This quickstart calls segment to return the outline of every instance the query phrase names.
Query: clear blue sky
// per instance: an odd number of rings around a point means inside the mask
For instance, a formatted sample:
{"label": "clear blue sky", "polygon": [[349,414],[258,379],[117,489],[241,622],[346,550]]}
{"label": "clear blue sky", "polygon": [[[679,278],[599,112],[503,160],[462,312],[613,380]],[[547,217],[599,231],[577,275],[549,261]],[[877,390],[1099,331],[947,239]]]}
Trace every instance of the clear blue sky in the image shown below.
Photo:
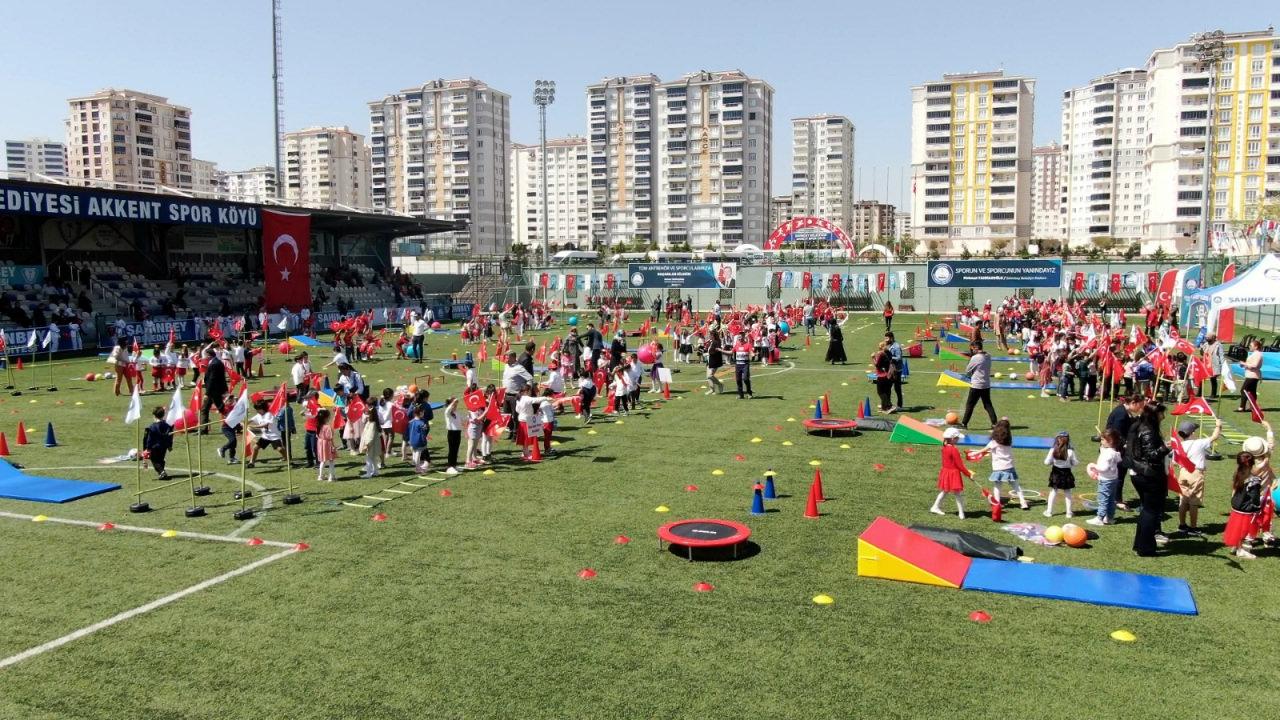
{"label": "clear blue sky", "polygon": [[[512,95],[512,140],[531,143],[537,139],[537,116],[530,99],[533,81],[540,76],[558,81],[557,99],[548,116],[550,135],[586,134],[585,86],[606,76],[652,72],[665,79],[702,69],[739,69],[769,82],[775,90],[775,194],[790,188],[790,117],[827,112],[854,119],[863,198],[870,196],[873,171],[881,198],[899,199],[898,171],[909,162],[909,86],[953,72],[999,68],[1037,78],[1036,142],[1058,139],[1061,92],[1119,67],[1143,66],[1149,53],[1204,29],[1251,30],[1263,28],[1280,18],[1280,5],[1254,0],[1231,2],[1041,2],[1032,0],[879,2],[718,0],[625,2],[470,0],[464,2],[284,0],[285,129],[321,124],[347,125],[368,133],[367,101],[430,79],[472,76]],[[4,3],[5,40],[0,45],[0,138],[40,135],[62,138],[67,98],[110,86],[153,92],[192,108],[195,155],[231,170],[272,161],[270,0],[44,0]],[[886,168],[892,168],[889,193],[884,190]]]}

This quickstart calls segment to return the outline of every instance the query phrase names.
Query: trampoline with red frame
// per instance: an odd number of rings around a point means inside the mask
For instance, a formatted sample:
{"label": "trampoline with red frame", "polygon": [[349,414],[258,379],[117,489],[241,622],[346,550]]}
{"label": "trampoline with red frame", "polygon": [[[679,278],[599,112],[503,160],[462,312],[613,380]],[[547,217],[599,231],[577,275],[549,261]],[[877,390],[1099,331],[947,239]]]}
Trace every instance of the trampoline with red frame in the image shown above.
{"label": "trampoline with red frame", "polygon": [[808,432],[812,433],[827,432],[830,437],[834,437],[836,433],[851,433],[857,430],[857,421],[848,419],[829,417],[825,417],[820,419],[807,419],[802,422]]}
{"label": "trampoline with red frame", "polygon": [[752,532],[747,526],[733,521],[717,519],[690,519],[672,522],[658,528],[659,547],[661,551],[664,542],[687,548],[689,561],[693,561],[693,548],[715,548],[732,547],[734,559],[738,558],[738,547],[750,538]]}

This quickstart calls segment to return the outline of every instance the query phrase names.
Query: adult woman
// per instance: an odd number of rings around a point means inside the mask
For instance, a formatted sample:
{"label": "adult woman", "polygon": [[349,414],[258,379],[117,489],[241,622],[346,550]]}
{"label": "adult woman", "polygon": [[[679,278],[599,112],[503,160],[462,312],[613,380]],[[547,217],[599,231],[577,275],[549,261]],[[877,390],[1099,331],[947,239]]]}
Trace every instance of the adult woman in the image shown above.
{"label": "adult woman", "polygon": [[709,335],[706,345],[706,353],[707,363],[706,376],[708,387],[706,395],[724,393],[724,386],[716,375],[717,371],[724,366],[724,354],[719,331],[712,330]]}
{"label": "adult woman", "polygon": [[877,394],[879,398],[881,411],[887,413],[892,409],[890,394],[892,386],[892,374],[894,370],[893,360],[888,350],[888,342],[882,340],[878,345],[877,350],[871,358],[875,373],[875,382]]}
{"label": "adult woman", "polygon": [[829,344],[826,354],[825,361],[833,365],[837,363],[844,364],[847,362],[847,358],[843,343],[842,331],[838,324],[831,322],[829,325]]}
{"label": "adult woman", "polygon": [[894,314],[894,308],[891,301],[886,301],[884,304],[883,314],[886,332],[891,331]]}
{"label": "adult woman", "polygon": [[125,338],[118,338],[107,359],[107,364],[114,374],[114,394],[117,396],[121,395],[120,389],[122,378],[127,385],[128,395],[133,393],[133,381],[130,369],[128,353],[125,347]]}
{"label": "adult woman", "polygon": [[1255,338],[1250,344],[1250,351],[1243,364],[1244,372],[1244,380],[1241,390],[1240,402],[1237,412],[1249,412],[1249,398],[1256,402],[1258,389],[1260,381],[1263,361],[1262,342]]}
{"label": "adult woman", "polygon": [[1157,548],[1167,541],[1161,532],[1160,524],[1168,489],[1165,460],[1170,451],[1163,441],[1160,426],[1165,410],[1164,406],[1155,403],[1146,405],[1136,421],[1131,425],[1123,452],[1123,468],[1134,471],[1133,482],[1139,495],[1141,508],[1138,519],[1133,548],[1137,555],[1144,557],[1154,556]]}
{"label": "adult woman", "polygon": [[[1209,333],[1200,347],[1199,352],[1202,361],[1209,369],[1211,373],[1209,377],[1211,392],[1209,399],[1218,399],[1218,384],[1224,361],[1224,350],[1215,333]],[[1203,395],[1203,382],[1197,388],[1197,395]]]}

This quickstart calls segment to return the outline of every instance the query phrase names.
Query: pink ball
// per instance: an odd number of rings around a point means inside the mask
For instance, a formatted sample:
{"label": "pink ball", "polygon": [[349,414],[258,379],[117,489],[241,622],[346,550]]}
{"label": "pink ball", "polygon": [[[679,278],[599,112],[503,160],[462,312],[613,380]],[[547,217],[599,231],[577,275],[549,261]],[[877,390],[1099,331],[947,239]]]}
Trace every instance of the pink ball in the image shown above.
{"label": "pink ball", "polygon": [[195,428],[198,424],[197,412],[187,407],[184,411],[184,416],[176,421],[173,426],[175,431],[180,431],[190,427]]}
{"label": "pink ball", "polygon": [[648,364],[653,363],[656,359],[656,348],[651,344],[646,344],[648,345],[641,346],[637,352],[637,354],[641,362]]}
{"label": "pink ball", "polygon": [[440,322],[438,321],[433,321],[430,326],[433,329],[438,330],[442,327]]}
{"label": "pink ball", "polygon": [[289,342],[285,341],[286,342],[281,342],[278,346],[278,350],[280,354],[285,355],[290,354],[292,350],[291,346]]}

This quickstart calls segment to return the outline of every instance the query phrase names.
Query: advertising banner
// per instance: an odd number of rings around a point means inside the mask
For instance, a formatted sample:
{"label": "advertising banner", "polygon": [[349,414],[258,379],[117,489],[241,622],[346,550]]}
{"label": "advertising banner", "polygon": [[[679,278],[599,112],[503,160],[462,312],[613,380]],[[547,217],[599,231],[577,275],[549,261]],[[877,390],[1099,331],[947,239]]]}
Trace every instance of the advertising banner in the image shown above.
{"label": "advertising banner", "polygon": [[30,285],[43,283],[45,272],[43,266],[35,265],[0,265],[0,280],[4,280],[10,286]]}
{"label": "advertising banner", "polygon": [[0,212],[75,219],[139,221],[235,228],[257,228],[261,223],[259,208],[251,205],[148,194],[131,194],[95,189],[61,188],[54,190],[17,183],[0,181]]}
{"label": "advertising banner", "polygon": [[928,287],[945,288],[955,287],[972,288],[1058,288],[1062,286],[1061,259],[994,260],[941,260],[928,262]]}
{"label": "advertising banner", "polygon": [[737,272],[736,263],[703,262],[699,263],[630,263],[627,268],[631,289],[666,289],[670,288],[693,289],[719,289],[736,287]]}

